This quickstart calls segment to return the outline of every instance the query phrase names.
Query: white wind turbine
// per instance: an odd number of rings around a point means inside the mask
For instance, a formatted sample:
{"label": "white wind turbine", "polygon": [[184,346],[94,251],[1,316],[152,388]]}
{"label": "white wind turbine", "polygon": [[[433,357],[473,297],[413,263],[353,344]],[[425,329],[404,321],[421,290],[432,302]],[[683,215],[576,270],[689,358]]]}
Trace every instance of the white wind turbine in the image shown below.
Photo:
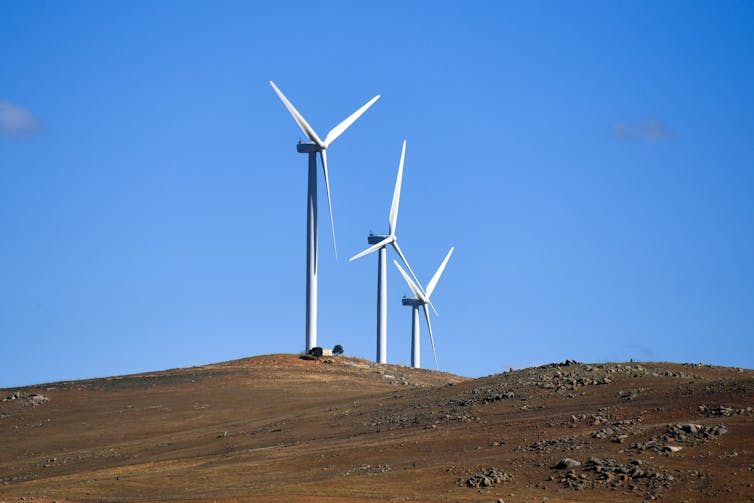
{"label": "white wind turbine", "polygon": [[412,367],[420,368],[420,330],[418,310],[421,306],[426,320],[436,366],[439,369],[436,353],[435,346],[429,314],[426,305],[430,304],[430,297],[436,286],[454,250],[452,246],[448,253],[429,282],[426,289],[426,293],[422,290],[418,283],[415,283],[409,275],[403,270],[398,262],[394,260],[393,262],[400,272],[414,295],[414,298],[403,297],[402,304],[407,305],[412,307],[412,342],[411,363]]}
{"label": "white wind turbine", "polygon": [[314,130],[271,80],[270,84],[303,132],[308,136],[310,142],[298,142],[297,147],[298,153],[308,153],[307,231],[307,249],[306,314],[306,351],[317,345],[317,279],[318,257],[317,210],[317,153],[320,153],[326,187],[331,227],[335,254],[337,259],[337,251],[332,210],[326,152],[327,148],[375,102],[379,99],[380,95],[376,96],[327,133],[323,142]]}
{"label": "white wind turbine", "polygon": [[416,280],[416,277],[411,268],[397,241],[396,231],[403,170],[406,148],[406,142],[404,139],[389,217],[389,235],[378,235],[370,234],[367,241],[371,246],[349,259],[352,261],[379,250],[378,263],[377,304],[377,342],[376,361],[380,363],[387,363],[386,347],[387,343],[387,285],[386,262],[386,247],[390,244]]}

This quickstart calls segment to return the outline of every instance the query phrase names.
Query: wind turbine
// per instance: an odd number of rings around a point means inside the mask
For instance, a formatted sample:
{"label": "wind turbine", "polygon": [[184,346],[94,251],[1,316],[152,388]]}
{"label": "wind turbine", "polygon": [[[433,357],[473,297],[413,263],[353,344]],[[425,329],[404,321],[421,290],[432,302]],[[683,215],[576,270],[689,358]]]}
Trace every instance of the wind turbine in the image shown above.
{"label": "wind turbine", "polygon": [[416,277],[397,242],[396,229],[406,147],[406,143],[404,139],[389,217],[389,235],[376,235],[369,233],[368,242],[371,246],[349,259],[350,262],[379,250],[378,263],[377,302],[377,344],[376,361],[380,363],[387,363],[386,347],[387,343],[387,285],[386,262],[386,246],[391,245],[416,280]]}
{"label": "wind turbine", "polygon": [[411,363],[412,367],[420,368],[420,330],[418,309],[422,308],[426,320],[436,366],[436,368],[439,368],[429,314],[426,305],[430,303],[430,297],[440,278],[454,250],[452,246],[448,253],[429,282],[426,289],[426,294],[417,283],[416,284],[402,268],[398,262],[394,260],[393,262],[400,272],[414,295],[414,298],[403,297],[402,304],[412,307],[412,342]]}
{"label": "wind turbine", "polygon": [[298,142],[297,147],[297,152],[308,154],[307,228],[307,256],[306,268],[307,272],[306,291],[306,352],[317,345],[317,289],[318,251],[317,215],[317,152],[321,158],[327,194],[329,212],[334,249],[336,258],[337,254],[326,153],[327,148],[375,102],[379,99],[380,95],[376,96],[327,133],[323,142],[313,129],[274,83],[270,81],[272,87],[301,129],[309,137],[310,142]]}

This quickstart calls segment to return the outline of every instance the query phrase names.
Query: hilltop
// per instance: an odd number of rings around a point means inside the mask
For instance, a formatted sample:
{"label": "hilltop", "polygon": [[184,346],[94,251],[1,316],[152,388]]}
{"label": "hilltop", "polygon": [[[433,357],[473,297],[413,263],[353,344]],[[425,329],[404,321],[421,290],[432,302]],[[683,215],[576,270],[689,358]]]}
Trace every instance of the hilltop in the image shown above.
{"label": "hilltop", "polygon": [[694,364],[644,363],[585,364],[569,361],[475,379],[340,356],[309,361],[296,355],[269,355],[191,368],[0,390],[0,430],[4,436],[0,457],[0,501],[142,501],[500,501],[710,501],[754,501],[754,371]]}

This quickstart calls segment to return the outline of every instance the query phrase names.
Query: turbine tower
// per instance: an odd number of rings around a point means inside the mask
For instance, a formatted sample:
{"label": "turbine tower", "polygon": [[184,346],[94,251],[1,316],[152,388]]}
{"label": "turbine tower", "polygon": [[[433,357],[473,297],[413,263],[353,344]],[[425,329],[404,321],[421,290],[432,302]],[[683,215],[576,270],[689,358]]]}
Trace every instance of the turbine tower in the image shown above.
{"label": "turbine tower", "polygon": [[440,265],[427,286],[426,293],[424,293],[418,283],[415,283],[409,275],[403,270],[398,262],[394,260],[393,262],[400,272],[414,295],[412,298],[403,297],[402,302],[403,305],[412,307],[412,338],[411,365],[416,368],[420,368],[420,328],[418,311],[421,306],[426,320],[436,366],[439,369],[430,319],[426,306],[427,304],[431,304],[429,299],[441,276],[454,250],[452,246],[447,255]]}
{"label": "turbine tower", "polygon": [[397,242],[396,229],[406,147],[406,143],[404,139],[399,165],[389,217],[389,235],[379,235],[369,234],[368,242],[371,246],[349,259],[350,262],[379,250],[377,284],[377,338],[376,361],[380,363],[387,363],[387,285],[386,262],[386,247],[390,244],[416,280],[416,277]]}
{"label": "turbine tower", "polygon": [[337,253],[328,172],[326,149],[375,102],[379,99],[380,94],[373,98],[330,131],[322,141],[313,129],[274,83],[270,80],[270,84],[310,142],[298,142],[297,147],[297,152],[308,154],[307,228],[307,245],[306,268],[307,273],[306,288],[306,352],[317,345],[317,289],[318,250],[317,215],[317,152],[321,158],[326,189],[334,249],[336,258]]}

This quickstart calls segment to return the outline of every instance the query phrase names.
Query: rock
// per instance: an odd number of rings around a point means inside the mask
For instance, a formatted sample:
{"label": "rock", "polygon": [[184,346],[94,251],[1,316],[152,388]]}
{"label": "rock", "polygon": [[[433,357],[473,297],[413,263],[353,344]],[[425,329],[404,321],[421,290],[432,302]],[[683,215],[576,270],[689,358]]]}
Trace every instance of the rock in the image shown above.
{"label": "rock", "polygon": [[506,483],[511,481],[513,477],[511,474],[502,471],[495,467],[492,467],[487,469],[482,469],[478,471],[465,480],[461,479],[460,483],[469,487],[493,487],[502,483]]}
{"label": "rock", "polygon": [[714,437],[727,433],[727,426],[723,424],[715,426],[710,426],[695,424],[678,424],[674,425],[670,425],[664,433],[651,439],[644,443],[633,444],[632,449],[639,451],[651,450],[657,452],[676,452],[665,449],[668,444],[691,446],[704,444]]}
{"label": "rock", "polygon": [[570,458],[564,458],[558,463],[553,467],[556,469],[571,469],[576,467],[581,466],[581,462],[577,460]]}
{"label": "rock", "polygon": [[681,451],[683,447],[681,446],[667,445],[664,447],[664,451],[671,453],[675,453]]}
{"label": "rock", "polygon": [[693,424],[686,424],[682,425],[678,425],[680,428],[689,433],[696,434],[702,427],[701,425]]}

